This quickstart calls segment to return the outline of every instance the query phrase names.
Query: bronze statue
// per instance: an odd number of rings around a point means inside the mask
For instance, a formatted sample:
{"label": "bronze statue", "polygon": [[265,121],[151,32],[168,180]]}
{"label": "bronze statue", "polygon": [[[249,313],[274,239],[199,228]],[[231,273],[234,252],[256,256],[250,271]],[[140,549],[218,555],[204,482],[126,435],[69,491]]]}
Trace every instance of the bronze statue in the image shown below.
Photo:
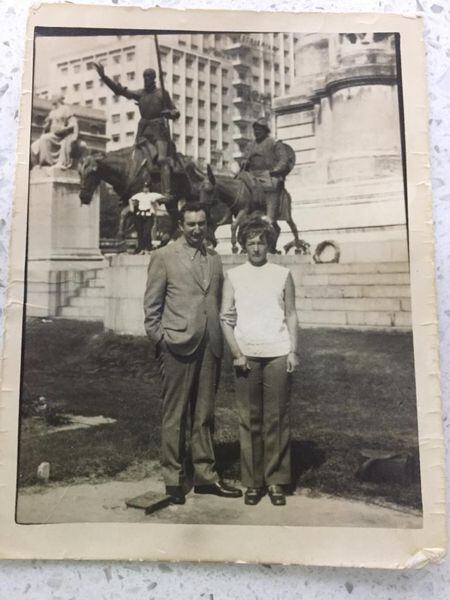
{"label": "bronze statue", "polygon": [[64,103],[64,98],[61,94],[52,98],[52,109],[47,116],[44,123],[44,131],[40,137],[31,146],[31,168],[36,165],[43,166],[56,166],[62,169],[69,169],[73,163],[72,149],[78,138],[78,122],[71,108]]}
{"label": "bronze statue", "polygon": [[[280,211],[280,202],[286,177],[295,164],[295,157],[289,152],[290,147],[270,136],[270,128],[266,119],[260,118],[253,123],[254,140],[247,147],[245,153],[238,179],[251,189],[254,203],[260,204],[268,219],[279,235],[280,230],[277,221]],[[271,248],[272,252],[276,248]]]}
{"label": "bronze statue", "polygon": [[171,178],[175,149],[171,141],[168,119],[178,119],[180,114],[171,99],[169,94],[156,86],[156,71],[150,67],[143,72],[144,88],[139,90],[131,90],[106,76],[103,65],[93,63],[102,81],[117,95],[121,95],[131,100],[135,100],[138,105],[141,117],[139,122],[135,140],[135,147],[140,148],[150,163],[155,163],[159,166],[161,174],[161,193],[169,197],[172,193]]}

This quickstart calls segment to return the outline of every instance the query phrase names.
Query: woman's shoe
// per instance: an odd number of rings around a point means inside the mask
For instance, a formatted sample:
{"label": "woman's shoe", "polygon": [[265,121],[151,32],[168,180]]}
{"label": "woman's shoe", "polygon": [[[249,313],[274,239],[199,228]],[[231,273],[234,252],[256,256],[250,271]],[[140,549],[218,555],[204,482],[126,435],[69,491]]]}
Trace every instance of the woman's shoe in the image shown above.
{"label": "woman's shoe", "polygon": [[246,492],[245,493],[244,501],[246,505],[255,505],[260,501],[264,494],[264,492],[263,488],[247,488]]}
{"label": "woman's shoe", "polygon": [[286,498],[283,489],[280,485],[268,485],[268,491],[271,502],[275,506],[282,506],[286,504]]}

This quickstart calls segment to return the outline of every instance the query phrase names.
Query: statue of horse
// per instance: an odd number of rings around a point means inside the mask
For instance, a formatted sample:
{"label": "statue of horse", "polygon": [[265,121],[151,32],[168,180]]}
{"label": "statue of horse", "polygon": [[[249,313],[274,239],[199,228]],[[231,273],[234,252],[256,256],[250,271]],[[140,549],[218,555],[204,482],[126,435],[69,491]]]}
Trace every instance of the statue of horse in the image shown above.
{"label": "statue of horse", "polygon": [[[207,176],[200,186],[200,201],[209,206],[211,211],[217,211],[217,207],[222,206],[220,218],[215,221],[216,228],[221,225],[231,223],[231,241],[233,254],[238,252],[237,237],[237,231],[242,222],[253,212],[261,212],[265,215],[266,209],[262,195],[255,192],[245,177],[245,173],[237,177],[215,175],[208,164],[207,169]],[[285,245],[284,249],[286,253],[294,246],[296,254],[305,254],[309,252],[309,244],[299,238],[298,230],[292,216],[292,198],[284,187],[280,192],[279,220],[285,220],[291,229],[294,240]],[[274,228],[278,239],[281,229],[276,222]]]}
{"label": "statue of horse", "polygon": [[[160,171],[158,166],[150,161],[148,154],[138,147],[132,146],[109,152],[93,152],[85,154],[78,163],[78,171],[80,175],[80,189],[79,196],[82,204],[89,204],[96,189],[102,180],[110,184],[119,197],[122,208],[119,226],[118,236],[123,238],[127,219],[131,216],[128,202],[132,196],[142,190],[145,183],[149,183],[152,190],[160,192]],[[186,171],[184,157],[177,154],[173,160],[174,164],[172,175],[173,193],[166,205],[167,210],[172,221],[173,234],[176,229],[176,219],[179,200],[193,201],[198,197],[198,193],[195,189],[195,181],[191,181]]]}

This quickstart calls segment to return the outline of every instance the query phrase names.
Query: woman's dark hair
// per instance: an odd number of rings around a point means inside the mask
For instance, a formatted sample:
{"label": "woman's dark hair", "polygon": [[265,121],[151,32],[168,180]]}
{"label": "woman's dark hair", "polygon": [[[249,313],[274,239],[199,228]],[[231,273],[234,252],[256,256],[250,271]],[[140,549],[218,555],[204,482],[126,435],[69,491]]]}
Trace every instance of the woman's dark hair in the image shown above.
{"label": "woman's dark hair", "polygon": [[237,235],[239,244],[244,248],[249,238],[252,237],[259,236],[265,240],[269,247],[274,246],[276,239],[276,233],[269,221],[260,214],[256,214],[249,217],[245,220],[239,228],[238,235]]}

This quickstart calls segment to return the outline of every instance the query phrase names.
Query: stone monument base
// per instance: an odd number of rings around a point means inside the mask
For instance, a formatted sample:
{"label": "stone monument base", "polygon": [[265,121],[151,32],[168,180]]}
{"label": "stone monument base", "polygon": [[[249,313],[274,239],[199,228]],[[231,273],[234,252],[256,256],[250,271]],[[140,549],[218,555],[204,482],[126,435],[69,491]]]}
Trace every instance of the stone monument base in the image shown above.
{"label": "stone monument base", "polygon": [[36,167],[31,171],[29,196],[26,294],[27,316],[44,317],[57,316],[59,308],[83,285],[86,272],[101,268],[105,263],[99,248],[99,197],[95,194],[90,205],[82,205],[78,196],[79,190],[79,174],[73,170],[63,170],[52,167]]}

